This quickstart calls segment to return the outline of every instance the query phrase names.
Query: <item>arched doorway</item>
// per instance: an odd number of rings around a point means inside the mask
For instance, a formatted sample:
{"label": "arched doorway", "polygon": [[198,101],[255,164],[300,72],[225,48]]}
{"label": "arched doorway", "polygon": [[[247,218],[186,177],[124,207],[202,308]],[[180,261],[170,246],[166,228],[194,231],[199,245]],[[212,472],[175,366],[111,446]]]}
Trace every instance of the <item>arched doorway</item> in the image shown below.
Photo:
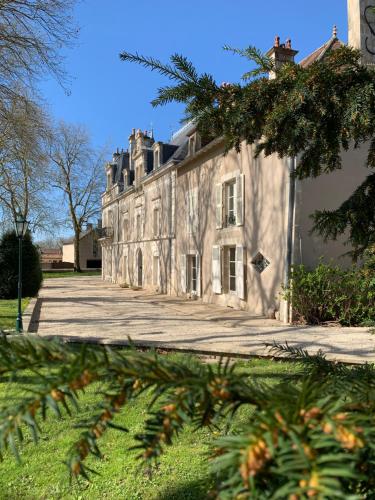
{"label": "arched doorway", "polygon": [[140,287],[142,287],[143,281],[143,258],[141,249],[138,249],[137,258],[137,277],[138,281],[137,285]]}

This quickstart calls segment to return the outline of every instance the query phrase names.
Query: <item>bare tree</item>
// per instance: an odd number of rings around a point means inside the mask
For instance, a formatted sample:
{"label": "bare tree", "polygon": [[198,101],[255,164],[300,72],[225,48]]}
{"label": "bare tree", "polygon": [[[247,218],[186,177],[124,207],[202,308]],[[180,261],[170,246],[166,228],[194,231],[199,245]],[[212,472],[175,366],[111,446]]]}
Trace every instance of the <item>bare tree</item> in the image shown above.
{"label": "bare tree", "polygon": [[50,145],[49,154],[53,172],[54,186],[62,192],[67,205],[70,224],[74,232],[74,271],[81,272],[79,240],[84,226],[101,212],[100,198],[104,188],[104,177],[102,173],[102,166],[105,156],[104,151],[94,151],[88,132],[81,126],[60,122],[54,132]]}
{"label": "bare tree", "polygon": [[65,80],[66,75],[62,63],[61,48],[71,45],[78,33],[72,17],[73,8],[77,0],[0,0],[0,99],[7,98],[15,92],[20,82],[22,86],[30,88],[33,82],[45,72],[52,74],[62,84]]}
{"label": "bare tree", "polygon": [[6,103],[2,103],[3,113],[0,113],[0,209],[5,225],[15,220],[17,212],[21,211],[30,221],[32,229],[48,229],[52,212],[51,207],[50,185],[47,172],[49,164],[47,152],[47,139],[49,135],[49,120],[42,108],[21,95],[16,94]]}

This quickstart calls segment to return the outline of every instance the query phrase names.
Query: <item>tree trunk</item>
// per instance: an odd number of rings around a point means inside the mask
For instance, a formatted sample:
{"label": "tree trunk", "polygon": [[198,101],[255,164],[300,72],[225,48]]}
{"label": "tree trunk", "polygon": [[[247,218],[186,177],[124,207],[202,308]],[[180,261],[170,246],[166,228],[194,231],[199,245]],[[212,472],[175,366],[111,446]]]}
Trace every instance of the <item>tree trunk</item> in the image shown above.
{"label": "tree trunk", "polygon": [[79,244],[80,236],[80,232],[79,230],[75,230],[74,243],[74,271],[77,272],[82,272],[80,265],[80,251]]}

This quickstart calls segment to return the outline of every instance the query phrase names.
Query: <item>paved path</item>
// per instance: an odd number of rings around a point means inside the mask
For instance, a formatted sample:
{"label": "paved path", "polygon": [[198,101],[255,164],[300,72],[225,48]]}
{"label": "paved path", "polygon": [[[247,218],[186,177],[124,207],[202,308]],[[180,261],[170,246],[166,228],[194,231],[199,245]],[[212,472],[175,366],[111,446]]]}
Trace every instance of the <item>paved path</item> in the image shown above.
{"label": "paved path", "polygon": [[250,355],[269,355],[264,344],[275,341],[305,348],[312,353],[321,348],[330,359],[337,359],[349,362],[375,361],[375,336],[371,335],[366,328],[306,327],[294,327],[280,324],[276,321],[251,317],[245,312],[159,295],[148,294],[143,291],[134,291],[101,281],[96,276],[95,277],[63,278],[46,280],[35,305],[30,324],[31,306],[25,316],[25,322],[30,332],[36,332],[42,336],[57,336],[76,341],[82,340],[114,344],[126,344],[128,336],[138,345],[197,351],[203,353]]}

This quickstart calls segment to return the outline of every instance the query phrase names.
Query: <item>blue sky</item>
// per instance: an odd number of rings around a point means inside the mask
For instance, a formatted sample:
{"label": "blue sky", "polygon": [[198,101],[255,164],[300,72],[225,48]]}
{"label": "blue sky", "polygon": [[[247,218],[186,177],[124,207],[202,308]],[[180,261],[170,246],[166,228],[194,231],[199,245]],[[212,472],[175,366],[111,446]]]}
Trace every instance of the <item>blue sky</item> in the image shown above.
{"label": "blue sky", "polygon": [[141,67],[120,61],[119,53],[123,50],[151,55],[166,62],[170,53],[181,53],[190,58],[199,70],[211,72],[218,81],[235,81],[247,70],[246,61],[221,50],[224,44],[242,48],[252,44],[265,51],[271,47],[276,33],[280,36],[282,42],[291,36],[293,48],[300,51],[297,57],[297,61],[325,42],[331,36],[333,24],[337,25],[339,38],[347,42],[347,19],[346,0],[225,0],[190,0],[186,2],[166,0],[139,0],[131,2],[127,0],[83,0],[76,8],[75,16],[81,30],[77,46],[66,53],[66,68],[71,77],[70,95],[66,95],[61,87],[53,80],[45,80],[41,85],[41,91],[49,105],[51,113],[58,119],[84,124],[91,132],[95,146],[107,144],[112,151],[117,147],[127,147],[127,138],[132,128],[150,129],[152,122],[156,140],[168,140],[172,132],[178,129],[183,109],[176,105],[153,109],[150,104],[157,88],[168,83],[166,79]]}

